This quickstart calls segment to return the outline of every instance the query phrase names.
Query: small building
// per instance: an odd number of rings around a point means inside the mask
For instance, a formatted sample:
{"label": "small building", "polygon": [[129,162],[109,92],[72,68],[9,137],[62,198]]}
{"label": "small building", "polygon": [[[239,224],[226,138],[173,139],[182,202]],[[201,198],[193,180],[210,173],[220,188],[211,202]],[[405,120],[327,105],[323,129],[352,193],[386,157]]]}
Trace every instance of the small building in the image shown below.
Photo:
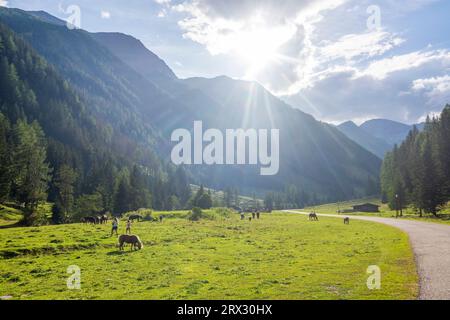
{"label": "small building", "polygon": [[364,203],[366,204],[357,205],[353,206],[353,210],[356,212],[371,212],[369,213],[375,212],[379,212],[379,205],[377,205],[369,203]]}

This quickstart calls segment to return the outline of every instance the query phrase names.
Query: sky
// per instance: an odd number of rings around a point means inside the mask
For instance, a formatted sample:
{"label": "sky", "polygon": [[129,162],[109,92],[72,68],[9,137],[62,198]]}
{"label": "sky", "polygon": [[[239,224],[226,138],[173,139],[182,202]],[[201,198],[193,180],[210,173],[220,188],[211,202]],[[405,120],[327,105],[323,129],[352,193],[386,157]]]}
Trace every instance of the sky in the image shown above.
{"label": "sky", "polygon": [[139,39],[152,51],[162,58],[181,79],[195,76],[212,77],[224,75],[234,78],[256,81],[290,104],[324,121],[336,123],[352,120],[359,124],[369,119],[384,118],[410,123],[422,122],[427,115],[437,115],[450,100],[450,1],[446,0],[284,0],[60,0],[0,0],[0,5],[30,10],[44,10],[62,19],[69,18],[71,6],[77,6],[81,12],[80,27],[89,31],[111,31],[129,34]]}

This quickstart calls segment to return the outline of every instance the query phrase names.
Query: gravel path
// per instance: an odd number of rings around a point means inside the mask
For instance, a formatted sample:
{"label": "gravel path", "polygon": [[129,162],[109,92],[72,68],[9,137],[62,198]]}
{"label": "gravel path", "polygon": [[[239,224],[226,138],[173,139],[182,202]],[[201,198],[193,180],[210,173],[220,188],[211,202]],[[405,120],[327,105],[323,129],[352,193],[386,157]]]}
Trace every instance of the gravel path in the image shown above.
{"label": "gravel path", "polygon": [[[375,217],[357,216],[350,216],[350,219],[354,219],[370,221],[381,223],[399,228],[408,234],[416,257],[416,261],[420,279],[420,290],[419,299],[424,300],[450,300],[450,225],[399,219]],[[320,216],[334,217],[343,219],[345,215],[317,214]],[[308,215],[310,213],[288,210],[283,212]]]}

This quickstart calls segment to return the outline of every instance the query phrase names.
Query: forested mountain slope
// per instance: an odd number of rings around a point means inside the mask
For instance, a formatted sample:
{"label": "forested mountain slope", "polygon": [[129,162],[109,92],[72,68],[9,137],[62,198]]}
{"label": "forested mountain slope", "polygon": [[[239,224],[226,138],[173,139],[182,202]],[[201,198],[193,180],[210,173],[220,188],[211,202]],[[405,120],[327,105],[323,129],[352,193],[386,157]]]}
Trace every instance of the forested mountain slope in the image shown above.
{"label": "forested mountain slope", "polygon": [[[84,213],[110,211],[118,213],[154,204],[162,209],[168,206],[169,198],[180,191],[179,196],[187,201],[189,185],[183,172],[167,165],[153,154],[149,146],[135,142],[115,127],[114,122],[107,122],[98,116],[83,94],[72,88],[70,82],[62,78],[57,70],[36,53],[28,44],[19,38],[8,28],[0,23],[0,111],[2,115],[1,135],[2,145],[0,149],[2,173],[2,199],[26,199],[23,193],[43,201],[48,200],[59,203],[61,185],[58,183],[62,174],[70,171],[71,180],[70,189],[71,198],[84,199],[88,196],[95,209],[87,209]],[[32,182],[23,191],[20,186],[42,168],[44,176],[37,176],[36,182],[47,181],[47,168],[48,166],[49,190],[39,182],[39,189],[34,189]],[[127,198],[128,205],[122,207],[116,199]],[[36,170],[29,166],[36,164]],[[20,167],[19,162],[24,164]]]}

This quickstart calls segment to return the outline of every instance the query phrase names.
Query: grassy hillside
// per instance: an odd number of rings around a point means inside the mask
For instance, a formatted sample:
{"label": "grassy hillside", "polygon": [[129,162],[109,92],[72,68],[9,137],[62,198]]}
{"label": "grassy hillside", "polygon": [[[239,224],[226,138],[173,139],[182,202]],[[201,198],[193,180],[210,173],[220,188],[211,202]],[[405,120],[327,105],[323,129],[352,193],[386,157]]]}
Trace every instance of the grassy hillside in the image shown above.
{"label": "grassy hillside", "polygon": [[[306,208],[303,211],[314,210],[319,213],[337,214],[339,210],[351,209],[353,205],[368,203],[380,205],[380,212],[378,213],[355,212],[351,213],[344,213],[341,215],[362,215],[386,217],[395,218],[396,214],[396,211],[389,208],[387,204],[382,204],[380,200],[376,198],[365,198],[361,199],[342,202],[326,204],[318,206]],[[450,203],[439,213],[438,217],[434,217],[433,215],[429,214],[428,215],[424,214],[421,218],[414,209],[410,207],[403,210],[403,216],[397,218],[406,219],[412,219],[421,221],[443,223],[450,224]]]}
{"label": "grassy hillside", "polygon": [[[0,228],[3,227],[16,225],[23,217],[23,213],[19,206],[14,203],[7,203],[5,204],[0,204]],[[45,216],[50,217],[52,210],[52,203],[43,203],[38,205],[37,212],[39,216]]]}
{"label": "grassy hillside", "polygon": [[0,204],[0,226],[4,226],[14,224],[22,218],[22,211],[20,210],[7,205]]}
{"label": "grassy hillside", "polygon": [[[227,218],[219,218],[193,223],[183,218],[186,212],[175,212],[172,219],[166,219],[163,223],[147,222],[134,223],[133,232],[140,235],[145,245],[143,251],[129,252],[119,252],[115,246],[116,237],[109,238],[110,225],[68,225],[31,228],[16,228],[0,229],[0,296],[10,295],[14,299],[372,299],[414,299],[417,295],[417,279],[413,255],[406,235],[396,229],[375,223],[355,221],[349,226],[344,226],[340,220],[323,218],[320,222],[309,222],[304,216],[276,213],[263,215],[260,221],[241,221],[237,215]],[[382,290],[368,290],[366,286],[367,277],[366,270],[369,265],[378,265],[382,271]],[[70,264],[81,267],[81,290],[68,290],[66,286],[67,268]],[[124,222],[120,226],[120,232],[124,232]]]}

